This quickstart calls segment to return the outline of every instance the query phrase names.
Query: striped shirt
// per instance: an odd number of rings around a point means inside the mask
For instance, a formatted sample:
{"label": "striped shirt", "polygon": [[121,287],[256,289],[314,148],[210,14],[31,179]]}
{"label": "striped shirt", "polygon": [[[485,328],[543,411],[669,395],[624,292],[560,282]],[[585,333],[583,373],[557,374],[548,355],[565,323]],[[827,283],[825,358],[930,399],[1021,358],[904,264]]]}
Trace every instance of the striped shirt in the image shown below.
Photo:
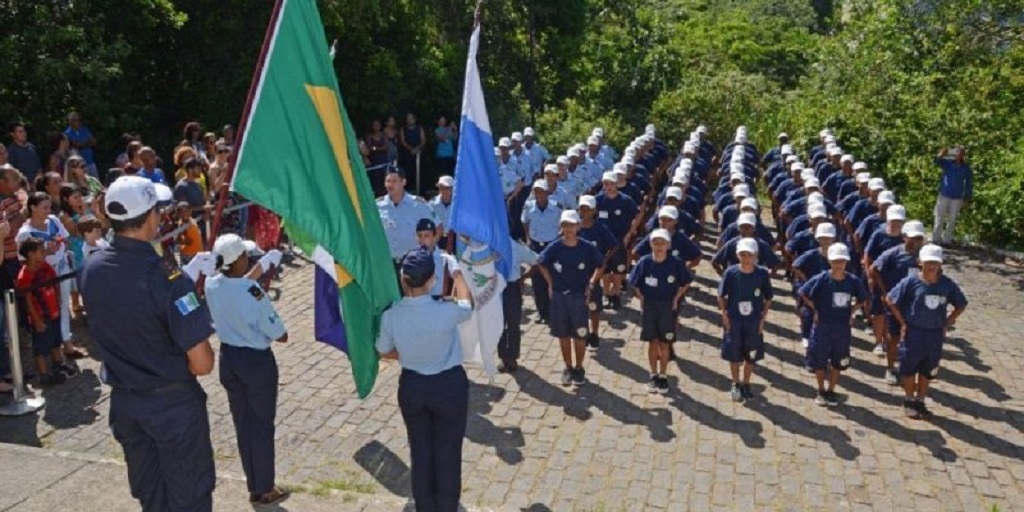
{"label": "striped shirt", "polygon": [[17,196],[0,196],[0,211],[6,214],[7,220],[10,226],[10,230],[8,236],[4,238],[3,242],[4,248],[4,260],[15,260],[18,258],[16,237],[17,233],[26,220],[22,210],[22,204]]}

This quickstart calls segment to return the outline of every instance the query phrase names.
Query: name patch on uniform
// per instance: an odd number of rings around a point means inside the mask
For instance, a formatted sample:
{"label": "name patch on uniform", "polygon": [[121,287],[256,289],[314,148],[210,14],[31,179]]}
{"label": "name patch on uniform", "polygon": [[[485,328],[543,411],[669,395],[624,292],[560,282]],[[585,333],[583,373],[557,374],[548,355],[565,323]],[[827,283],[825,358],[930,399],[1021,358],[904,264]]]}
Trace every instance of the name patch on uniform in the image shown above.
{"label": "name patch on uniform", "polygon": [[262,300],[264,294],[261,288],[257,285],[253,285],[248,289],[248,293],[253,296],[257,300]]}
{"label": "name patch on uniform", "polygon": [[175,301],[174,305],[178,308],[179,312],[182,316],[186,316],[192,312],[199,308],[199,302],[194,292],[189,292],[189,293]]}

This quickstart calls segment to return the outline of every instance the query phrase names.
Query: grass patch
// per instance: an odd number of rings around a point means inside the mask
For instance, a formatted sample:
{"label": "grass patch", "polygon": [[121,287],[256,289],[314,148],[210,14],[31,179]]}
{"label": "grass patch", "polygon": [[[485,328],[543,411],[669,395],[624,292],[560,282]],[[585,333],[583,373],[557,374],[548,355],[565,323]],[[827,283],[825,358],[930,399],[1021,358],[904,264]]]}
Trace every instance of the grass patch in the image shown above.
{"label": "grass patch", "polygon": [[319,481],[295,491],[305,492],[318,497],[325,497],[337,493],[344,493],[343,499],[347,502],[355,501],[356,497],[348,493],[365,494],[376,494],[377,488],[375,484],[365,481],[361,476],[354,472],[345,470],[339,478]]}

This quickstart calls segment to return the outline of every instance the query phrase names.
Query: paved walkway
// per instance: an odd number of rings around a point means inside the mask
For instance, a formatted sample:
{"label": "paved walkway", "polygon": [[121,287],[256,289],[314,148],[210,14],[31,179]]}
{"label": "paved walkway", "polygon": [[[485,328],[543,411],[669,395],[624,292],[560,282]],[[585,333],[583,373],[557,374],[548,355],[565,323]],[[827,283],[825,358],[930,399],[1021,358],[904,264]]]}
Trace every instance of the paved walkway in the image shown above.
{"label": "paved walkway", "polygon": [[[753,379],[758,400],[742,406],[728,400],[726,366],[718,357],[720,330],[713,294],[716,281],[709,263],[702,263],[684,324],[670,378],[672,390],[666,397],[646,394],[646,350],[639,337],[637,301],[608,317],[600,350],[586,365],[592,383],[576,393],[558,385],[561,357],[545,326],[531,323],[536,317],[528,298],[522,367],[518,373],[489,380],[472,369],[471,414],[464,454],[464,502],[467,506],[517,510],[800,510],[824,507],[835,510],[982,510],[998,504],[1004,511],[1024,503],[1024,347],[1024,271],[981,256],[952,252],[946,271],[963,285],[972,303],[948,341],[940,380],[932,391],[934,420],[927,422],[902,418],[900,390],[882,383],[883,365],[870,353],[869,336],[857,330],[853,366],[839,385],[845,402],[834,410],[815,406],[813,377],[803,370],[797,320],[786,282],[776,280],[777,300],[766,335],[769,354]],[[278,469],[281,479],[321,489],[340,488],[401,498],[408,498],[408,446],[395,398],[398,367],[383,363],[377,389],[367,401],[356,400],[346,358],[312,339],[312,268],[306,264],[287,269],[276,304],[291,331],[291,343],[275,348],[282,373],[278,428]],[[83,376],[44,393],[49,403],[42,415],[0,420],[0,441],[116,459],[122,456],[107,427],[108,392],[97,380],[98,362],[85,360]],[[202,379],[207,390],[218,470],[241,474],[225,393],[214,377]]]}

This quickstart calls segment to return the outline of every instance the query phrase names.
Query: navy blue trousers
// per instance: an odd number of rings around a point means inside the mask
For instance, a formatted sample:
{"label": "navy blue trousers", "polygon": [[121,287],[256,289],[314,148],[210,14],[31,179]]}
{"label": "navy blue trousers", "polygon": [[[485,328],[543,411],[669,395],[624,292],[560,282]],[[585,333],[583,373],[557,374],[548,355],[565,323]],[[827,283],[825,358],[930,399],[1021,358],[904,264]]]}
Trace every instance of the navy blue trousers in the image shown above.
{"label": "navy blue trousers", "polygon": [[171,386],[160,391],[139,393],[117,388],[112,391],[109,422],[115,439],[121,444],[127,465],[129,483],[132,495],[140,502],[144,512],[201,512],[212,511],[212,495],[215,484],[215,471],[205,393],[196,380]]}
{"label": "navy blue trousers", "polygon": [[221,344],[220,380],[227,392],[230,409],[235,427],[240,459],[246,477],[248,492],[256,494],[267,493],[273,489],[275,482],[275,458],[274,437],[279,375],[276,360],[271,350],[258,350]]}
{"label": "navy blue trousers", "polygon": [[411,479],[413,495],[417,512],[454,512],[458,510],[461,491],[461,468],[462,446],[467,424],[468,402],[468,380],[462,367],[458,366],[435,375],[424,375],[408,370],[403,370],[399,381],[398,400],[403,419],[406,425],[411,453]]}
{"label": "navy blue trousers", "polygon": [[522,331],[521,326],[523,300],[521,279],[513,282],[508,282],[502,294],[502,298],[504,318],[504,329],[498,347],[499,358],[503,361],[517,361],[520,356]]}

